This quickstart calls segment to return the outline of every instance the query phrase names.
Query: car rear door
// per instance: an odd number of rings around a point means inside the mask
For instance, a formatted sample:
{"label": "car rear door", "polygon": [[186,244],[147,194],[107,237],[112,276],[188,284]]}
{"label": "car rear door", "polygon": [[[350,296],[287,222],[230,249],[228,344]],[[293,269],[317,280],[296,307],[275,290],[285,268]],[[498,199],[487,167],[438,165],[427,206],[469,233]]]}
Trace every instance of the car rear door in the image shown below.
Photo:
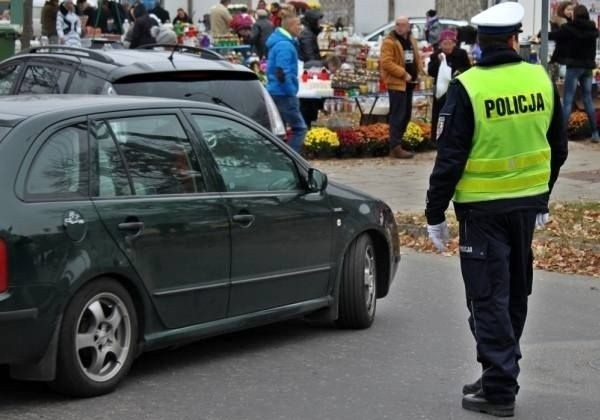
{"label": "car rear door", "polygon": [[332,272],[332,260],[331,256],[333,224],[332,209],[327,194],[307,193],[295,162],[290,153],[278,140],[240,121],[223,116],[202,114],[193,112],[190,116],[205,143],[206,153],[210,155],[223,183],[223,194],[232,222],[231,234],[232,248],[231,294],[228,315],[234,316],[306,301],[322,299],[328,295]]}
{"label": "car rear door", "polygon": [[117,244],[125,253],[145,284],[162,320],[171,329],[226,317],[229,292],[230,260],[230,230],[228,214],[222,199],[218,194],[207,192],[205,175],[201,168],[180,115],[175,110],[153,111],[122,113],[97,117],[92,124],[92,154],[95,158],[94,202],[103,222]]}

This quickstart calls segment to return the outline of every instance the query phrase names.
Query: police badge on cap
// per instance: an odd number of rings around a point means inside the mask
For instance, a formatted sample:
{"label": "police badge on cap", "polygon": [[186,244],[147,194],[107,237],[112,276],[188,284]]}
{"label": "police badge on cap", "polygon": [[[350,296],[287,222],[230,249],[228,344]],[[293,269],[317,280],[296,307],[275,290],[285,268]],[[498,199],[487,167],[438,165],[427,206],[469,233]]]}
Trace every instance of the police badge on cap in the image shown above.
{"label": "police badge on cap", "polygon": [[471,19],[471,23],[477,26],[478,32],[482,34],[497,35],[521,32],[521,22],[524,16],[524,9],[522,5],[516,2],[511,1],[498,4],[478,14]]}

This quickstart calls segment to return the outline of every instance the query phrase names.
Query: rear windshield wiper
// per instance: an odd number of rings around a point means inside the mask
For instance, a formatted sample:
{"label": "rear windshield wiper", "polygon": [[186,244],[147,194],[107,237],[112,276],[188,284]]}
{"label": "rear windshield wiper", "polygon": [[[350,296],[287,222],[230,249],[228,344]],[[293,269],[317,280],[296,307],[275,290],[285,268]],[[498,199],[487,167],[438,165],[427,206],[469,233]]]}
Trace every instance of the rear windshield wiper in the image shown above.
{"label": "rear windshield wiper", "polygon": [[231,109],[232,110],[237,111],[235,108],[220,98],[215,96],[212,96],[204,92],[190,92],[183,95],[186,98],[190,98],[194,96],[203,96],[210,99],[214,104],[221,105]]}

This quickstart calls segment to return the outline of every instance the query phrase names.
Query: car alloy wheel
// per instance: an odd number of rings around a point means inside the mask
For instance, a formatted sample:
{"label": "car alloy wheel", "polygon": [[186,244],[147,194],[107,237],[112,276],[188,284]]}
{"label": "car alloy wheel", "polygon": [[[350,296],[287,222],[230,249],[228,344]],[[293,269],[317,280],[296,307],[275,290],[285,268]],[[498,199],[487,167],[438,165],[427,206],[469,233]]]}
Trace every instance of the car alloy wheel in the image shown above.
{"label": "car alloy wheel", "polygon": [[58,343],[56,378],[50,385],[59,392],[74,396],[87,397],[101,395],[113,391],[129,370],[136,352],[138,335],[138,327],[137,314],[132,300],[127,290],[117,281],[106,277],[89,282],[74,294],[64,313]]}
{"label": "car alloy wheel", "polygon": [[102,293],[93,297],[85,306],[77,322],[77,329],[75,342],[78,361],[81,369],[88,378],[95,381],[102,382],[109,380],[117,374],[122,367],[131,350],[132,332],[130,315],[128,309],[120,298],[112,293]]}
{"label": "car alloy wheel", "polygon": [[366,310],[371,318],[373,315],[375,310],[376,290],[376,264],[373,246],[369,245],[365,250],[364,263],[364,290],[365,306]]}

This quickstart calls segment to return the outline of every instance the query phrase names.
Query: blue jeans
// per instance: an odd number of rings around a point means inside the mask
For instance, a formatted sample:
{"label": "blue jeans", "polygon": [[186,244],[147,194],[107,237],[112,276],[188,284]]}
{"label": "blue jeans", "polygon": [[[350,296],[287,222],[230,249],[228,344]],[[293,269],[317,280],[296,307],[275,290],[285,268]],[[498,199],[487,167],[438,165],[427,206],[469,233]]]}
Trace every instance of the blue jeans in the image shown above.
{"label": "blue jeans", "polygon": [[598,136],[597,130],[595,110],[592,100],[592,71],[588,69],[572,67],[567,67],[564,85],[563,112],[564,129],[568,128],[568,123],[572,108],[577,85],[579,83],[585,111],[587,115],[594,138]]}
{"label": "blue jeans", "polygon": [[307,127],[300,110],[298,97],[284,96],[272,96],[273,99],[276,105],[284,123],[290,127],[292,132],[291,137],[289,140],[289,144],[295,151],[299,152],[303,144],[306,132],[307,132]]}

